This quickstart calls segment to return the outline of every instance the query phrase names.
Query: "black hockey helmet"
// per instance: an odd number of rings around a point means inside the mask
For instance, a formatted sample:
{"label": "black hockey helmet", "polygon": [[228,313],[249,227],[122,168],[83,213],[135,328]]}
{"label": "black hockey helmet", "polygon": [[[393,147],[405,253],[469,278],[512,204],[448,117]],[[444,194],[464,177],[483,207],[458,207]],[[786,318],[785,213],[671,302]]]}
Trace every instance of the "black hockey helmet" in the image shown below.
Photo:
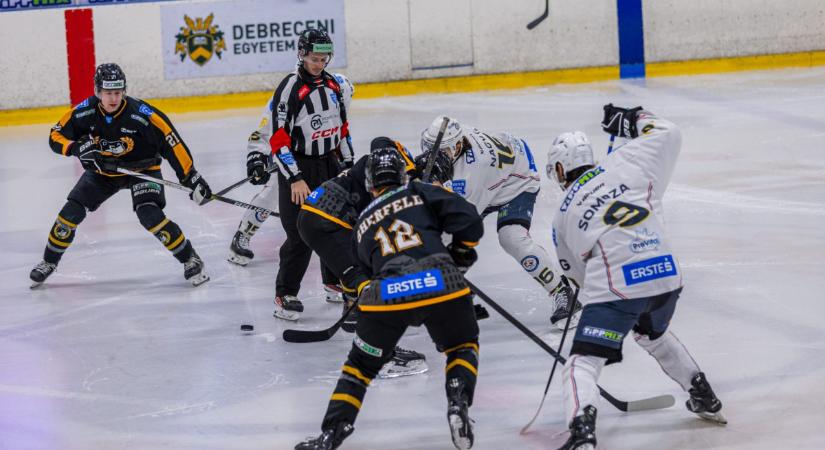
{"label": "black hockey helmet", "polygon": [[102,89],[114,90],[117,89],[126,89],[126,78],[125,74],[118,64],[111,63],[104,63],[97,66],[94,77],[95,89],[98,91]]}
{"label": "black hockey helmet", "polygon": [[453,175],[453,163],[444,150],[431,150],[422,154],[415,158],[416,170],[419,176],[423,178],[429,159],[434,155],[435,159],[433,163],[428,182],[435,182],[444,183],[452,179]]}
{"label": "black hockey helmet", "polygon": [[408,177],[406,171],[406,164],[398,150],[395,140],[385,137],[377,137],[371,142],[370,153],[366,162],[365,178],[366,186],[368,190],[391,186],[400,186],[406,184]]}
{"label": "black hockey helmet", "polygon": [[326,31],[319,29],[309,28],[300,33],[298,44],[298,60],[302,62],[304,57],[311,52],[320,53],[328,53],[331,59],[334,52],[333,43],[330,37]]}

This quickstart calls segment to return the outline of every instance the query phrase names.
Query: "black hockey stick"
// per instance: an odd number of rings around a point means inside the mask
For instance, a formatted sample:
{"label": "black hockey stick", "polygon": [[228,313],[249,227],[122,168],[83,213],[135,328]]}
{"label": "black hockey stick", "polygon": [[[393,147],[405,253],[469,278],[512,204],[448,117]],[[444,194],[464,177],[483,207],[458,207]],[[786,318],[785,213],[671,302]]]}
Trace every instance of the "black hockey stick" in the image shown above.
{"label": "black hockey stick", "polygon": [[326,341],[332,337],[338,330],[346,319],[357,305],[357,302],[353,302],[353,304],[347,309],[339,320],[327,329],[314,331],[310,330],[306,330],[288,329],[284,330],[282,337],[283,337],[284,341],[294,343],[305,343]]}
{"label": "black hockey stick", "polygon": [[[217,196],[222,196],[229,192],[246,183],[250,181],[254,178],[254,175],[246,178],[235,183],[213,194]],[[277,170],[277,166],[273,164],[270,168],[266,169],[266,173],[271,173]],[[204,200],[203,204],[209,203],[213,199],[211,198]]]}
{"label": "black hockey stick", "polygon": [[[623,401],[614,397],[600,386],[597,386],[602,397],[619,410],[627,412],[667,408],[675,404],[675,398],[671,395],[662,395],[639,400],[629,401]],[[472,291],[524,334],[557,360],[562,364],[566,363],[566,359],[553,349],[545,342],[478,288],[471,281],[464,279]]]}
{"label": "black hockey stick", "polygon": [[432,153],[428,159],[427,164],[421,178],[422,182],[428,183],[430,179],[431,173],[433,168],[437,153],[436,153],[439,149],[440,145],[449,123],[449,117],[444,117],[444,118],[437,135],[432,148],[430,151]]}
{"label": "black hockey stick", "polygon": [[[186,192],[191,193],[192,189],[177,183],[170,181],[153,177],[142,173],[132,171],[118,166],[115,170],[120,173],[130,175],[145,180],[154,182]],[[260,213],[265,213],[279,218],[279,213],[271,210],[229,198],[214,194],[212,194],[209,199],[218,201],[248,209],[250,209]]]}
{"label": "black hockey stick", "polygon": [[531,22],[526,26],[528,30],[531,30],[537,26],[548,17],[549,13],[549,0],[545,0],[545,9],[542,15],[537,18]]}
{"label": "black hockey stick", "polygon": [[[535,421],[538,417],[545,401],[556,369],[559,361],[558,359],[555,359],[545,387],[541,402],[533,418],[520,430],[520,434],[526,434],[528,429]],[[561,354],[565,339],[569,329],[571,319],[574,314],[574,310],[577,299],[578,291],[568,299],[568,316],[566,320],[562,336],[557,352]],[[562,279],[565,284],[569,287],[569,283],[567,282],[567,278],[563,276]]]}

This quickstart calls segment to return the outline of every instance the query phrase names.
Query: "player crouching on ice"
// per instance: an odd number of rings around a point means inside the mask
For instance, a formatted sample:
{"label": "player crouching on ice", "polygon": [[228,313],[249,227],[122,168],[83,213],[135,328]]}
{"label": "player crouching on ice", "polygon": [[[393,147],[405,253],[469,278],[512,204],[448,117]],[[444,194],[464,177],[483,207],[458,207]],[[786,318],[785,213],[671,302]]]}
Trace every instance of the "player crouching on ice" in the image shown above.
{"label": "player crouching on ice", "polygon": [[[544,248],[535,243],[529,233],[535,203],[540,186],[540,180],[531,152],[525,141],[508,133],[488,134],[449,118],[449,124],[438,148],[451,156],[453,163],[453,175],[449,187],[475,206],[482,216],[497,212],[497,232],[501,247],[519,263],[525,271],[549,293],[554,302],[550,323],[562,329],[572,308],[575,315],[571,318],[571,326],[575,326],[579,304],[570,305],[574,300],[570,288],[561,282],[560,271],[555,261]],[[422,154],[430,152],[435,143],[436,137],[445,117],[439,115],[421,135]]]}
{"label": "player crouching on ice", "polygon": [[681,148],[681,132],[674,124],[637,107],[632,109],[617,108],[610,104],[604,107],[603,129],[611,135],[629,139],[627,143],[610,154],[598,165],[594,164],[592,148],[586,136],[580,132],[564,133],[555,140],[548,156],[547,172],[562,188],[564,195],[553,222],[553,234],[561,264],[568,278],[582,286],[578,296],[584,306],[563,375],[565,417],[570,429],[570,438],[559,450],[595,449],[596,402],[599,396],[597,381],[604,365],[622,361],[622,341],[633,330],[634,340],[655,359],[666,374],[688,392],[687,409],[703,418],[722,424],[727,423],[721,412],[722,405],[695,361],[684,346],[668,328],[682,289],[682,272],[666,238],[663,220],[662,200]]}
{"label": "player crouching on ice", "polygon": [[124,72],[117,64],[102,64],[96,68],[94,79],[96,93],[68,111],[51,130],[49,142],[53,151],[64,156],[77,156],[85,170],[70,193],[49,234],[43,260],[30,273],[33,288],[43,283],[54,271],[63,254],[72,243],[78,226],[89,212],[93,212],[106,200],[122,189],[130,189],[134,211],[142,225],[161,242],[184,267],[184,277],[196,286],[210,280],[203,270],[204,264],[177,224],[169,220],[162,211],[166,204],[163,185],[114,172],[118,166],[161,179],[160,163],[161,157],[169,162],[181,183],[193,190],[189,197],[199,204],[211,196],[211,190],[203,177],[195,170],[191,153],[169,120],[162,112],[139,99],[126,96],[126,80]]}
{"label": "player crouching on ice", "polygon": [[[371,284],[362,290],[358,306],[361,312],[352,346],[324,417],[321,435],[297,445],[295,450],[328,450],[337,448],[354,430],[353,426],[368,387],[383,364],[389,360],[393,349],[408,327],[424,325],[439,350],[446,354],[446,392],[448,400],[447,418],[455,447],[468,450],[473,444],[472,425],[467,411],[472,403],[478,368],[478,329],[469,289],[464,281],[461,268],[470,267],[478,257],[473,247],[483,235],[482,220],[473,206],[458,195],[440,187],[416,181],[408,182],[404,161],[397,150],[389,148],[375,150],[369,155],[366,166],[366,185],[375,198],[361,214],[353,231],[354,254],[363,272],[371,278]],[[446,248],[442,242],[442,233],[452,234],[453,242]]]}

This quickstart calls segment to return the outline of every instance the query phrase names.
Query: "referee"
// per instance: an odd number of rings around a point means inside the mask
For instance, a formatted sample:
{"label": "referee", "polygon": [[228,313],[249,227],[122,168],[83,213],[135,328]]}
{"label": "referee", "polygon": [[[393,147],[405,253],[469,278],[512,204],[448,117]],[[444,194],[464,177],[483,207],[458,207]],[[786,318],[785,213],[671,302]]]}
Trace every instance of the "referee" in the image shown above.
{"label": "referee", "polygon": [[[324,70],[333,56],[333,45],[328,33],[319,29],[308,29],[301,33],[298,43],[298,68],[280,82],[264,113],[258,129],[250,136],[248,145],[247,168],[250,174],[259,178],[267,177],[266,169],[271,159],[278,167],[278,189],[280,219],[287,237],[280,249],[280,258],[276,284],[275,317],[287,320],[297,320],[304,306],[297,297],[300,285],[309,263],[312,251],[302,240],[297,229],[297,216],[301,206],[309,194],[323,182],[337,175],[343,167],[351,167],[354,154],[349,137],[347,118],[340,86],[332,75]],[[329,269],[322,265],[323,284],[338,284],[338,280]]]}

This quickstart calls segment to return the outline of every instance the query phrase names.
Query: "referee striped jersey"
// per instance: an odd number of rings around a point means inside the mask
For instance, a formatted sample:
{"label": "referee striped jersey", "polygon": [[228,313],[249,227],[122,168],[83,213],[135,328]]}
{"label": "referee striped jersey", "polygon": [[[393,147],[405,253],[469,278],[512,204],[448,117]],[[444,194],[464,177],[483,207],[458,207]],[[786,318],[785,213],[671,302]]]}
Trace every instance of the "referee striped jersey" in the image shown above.
{"label": "referee striped jersey", "polygon": [[301,67],[294,72],[288,75],[281,81],[264,111],[259,127],[249,138],[248,153],[259,152],[265,154],[271,154],[280,171],[290,183],[300,180],[302,176],[295,161],[295,156],[317,157],[326,155],[340,148],[344,161],[352,161],[354,153],[348,138],[348,125],[341,88],[333,76],[325,71],[318,78],[313,78]]}

